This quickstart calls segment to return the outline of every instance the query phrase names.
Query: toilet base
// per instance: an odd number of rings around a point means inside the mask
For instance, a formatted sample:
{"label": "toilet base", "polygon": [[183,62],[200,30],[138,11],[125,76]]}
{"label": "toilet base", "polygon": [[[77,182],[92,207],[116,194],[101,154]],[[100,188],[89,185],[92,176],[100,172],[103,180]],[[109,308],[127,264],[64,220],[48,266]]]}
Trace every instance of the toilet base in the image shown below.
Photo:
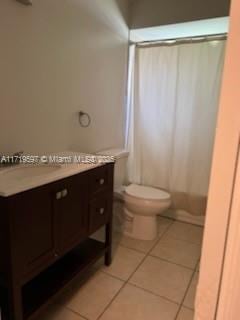
{"label": "toilet base", "polygon": [[124,235],[128,236],[128,237],[140,240],[146,240],[150,241],[156,239],[158,233],[157,216],[144,216],[136,214],[135,214],[124,208],[125,217],[124,228],[124,232],[123,230]]}

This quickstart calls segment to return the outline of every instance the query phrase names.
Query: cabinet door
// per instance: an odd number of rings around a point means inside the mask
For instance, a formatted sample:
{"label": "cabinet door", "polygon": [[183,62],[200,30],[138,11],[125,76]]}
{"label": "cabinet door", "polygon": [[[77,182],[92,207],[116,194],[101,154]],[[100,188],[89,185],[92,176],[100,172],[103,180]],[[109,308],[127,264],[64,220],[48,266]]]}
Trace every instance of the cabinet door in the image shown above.
{"label": "cabinet door", "polygon": [[55,194],[54,207],[54,212],[56,224],[56,230],[57,254],[61,255],[73,248],[78,244],[79,244],[81,240],[85,238],[87,234],[87,209],[88,197],[87,199],[88,192],[87,179],[85,174],[80,174],[66,179],[59,183]]}
{"label": "cabinet door", "polygon": [[52,208],[52,196],[48,186],[46,186],[25,192],[9,198],[8,202],[9,212],[11,212],[11,233],[13,253],[13,266],[16,270],[15,271],[20,277],[27,276],[42,269],[54,259],[54,249],[55,245],[54,240],[54,224]]}

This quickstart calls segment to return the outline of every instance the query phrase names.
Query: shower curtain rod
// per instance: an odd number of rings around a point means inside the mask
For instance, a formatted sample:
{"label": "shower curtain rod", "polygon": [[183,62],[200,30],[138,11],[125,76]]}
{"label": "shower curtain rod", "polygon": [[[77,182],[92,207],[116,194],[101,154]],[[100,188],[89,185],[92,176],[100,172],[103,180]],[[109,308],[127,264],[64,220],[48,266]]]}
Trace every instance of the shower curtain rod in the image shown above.
{"label": "shower curtain rod", "polygon": [[187,43],[193,43],[211,41],[217,40],[219,41],[223,40],[227,40],[227,33],[222,33],[220,34],[209,35],[203,36],[186,37],[175,39],[168,39],[152,41],[135,42],[131,42],[130,44],[134,44],[138,47],[145,47],[164,46],[170,46]]}

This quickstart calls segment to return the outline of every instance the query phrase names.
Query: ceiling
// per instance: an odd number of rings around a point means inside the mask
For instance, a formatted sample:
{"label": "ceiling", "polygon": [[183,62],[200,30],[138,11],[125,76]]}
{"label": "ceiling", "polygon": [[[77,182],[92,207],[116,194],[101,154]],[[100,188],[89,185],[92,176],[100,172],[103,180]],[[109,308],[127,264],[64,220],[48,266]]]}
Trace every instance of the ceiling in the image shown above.
{"label": "ceiling", "polygon": [[130,32],[130,40],[133,42],[138,42],[153,41],[174,39],[200,36],[213,35],[220,34],[228,32],[229,24],[229,17],[223,17],[221,18],[217,18],[201,20],[189,22],[167,25],[147,28],[137,29],[132,29]]}

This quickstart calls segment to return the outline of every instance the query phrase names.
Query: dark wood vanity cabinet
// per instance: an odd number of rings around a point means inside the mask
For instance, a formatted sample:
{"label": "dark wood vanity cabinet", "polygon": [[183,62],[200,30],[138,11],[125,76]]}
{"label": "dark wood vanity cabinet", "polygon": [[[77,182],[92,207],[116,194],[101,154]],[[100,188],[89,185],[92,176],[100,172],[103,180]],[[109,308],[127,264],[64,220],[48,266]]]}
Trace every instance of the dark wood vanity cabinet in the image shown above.
{"label": "dark wood vanity cabinet", "polygon": [[[105,255],[105,262],[108,266],[111,262],[111,258],[113,183],[113,164],[108,164],[49,184],[6,198],[0,198],[0,304],[2,311],[2,320],[19,320],[32,319],[64,288],[77,276],[83,272],[99,258]],[[106,226],[106,241],[103,243],[89,238],[93,233],[103,226]]]}
{"label": "dark wood vanity cabinet", "polygon": [[[88,174],[83,174],[79,180],[79,176],[74,176],[58,183],[56,187],[57,191],[54,192],[55,196],[53,202],[53,209],[55,225],[55,229],[54,231],[56,243],[55,245],[56,249],[55,253],[57,257],[62,255],[66,252],[73,248],[83,239],[89,235],[88,218],[88,190],[86,187],[88,184]],[[91,199],[91,194],[89,198]]]}
{"label": "dark wood vanity cabinet", "polygon": [[16,278],[26,278],[48,262],[52,261],[55,253],[54,224],[52,208],[52,196],[48,186],[44,186],[44,187],[29,191],[6,199],[6,211],[1,211],[0,215],[7,215],[9,232],[7,242],[9,242],[11,258],[10,264],[13,269],[13,273]]}

